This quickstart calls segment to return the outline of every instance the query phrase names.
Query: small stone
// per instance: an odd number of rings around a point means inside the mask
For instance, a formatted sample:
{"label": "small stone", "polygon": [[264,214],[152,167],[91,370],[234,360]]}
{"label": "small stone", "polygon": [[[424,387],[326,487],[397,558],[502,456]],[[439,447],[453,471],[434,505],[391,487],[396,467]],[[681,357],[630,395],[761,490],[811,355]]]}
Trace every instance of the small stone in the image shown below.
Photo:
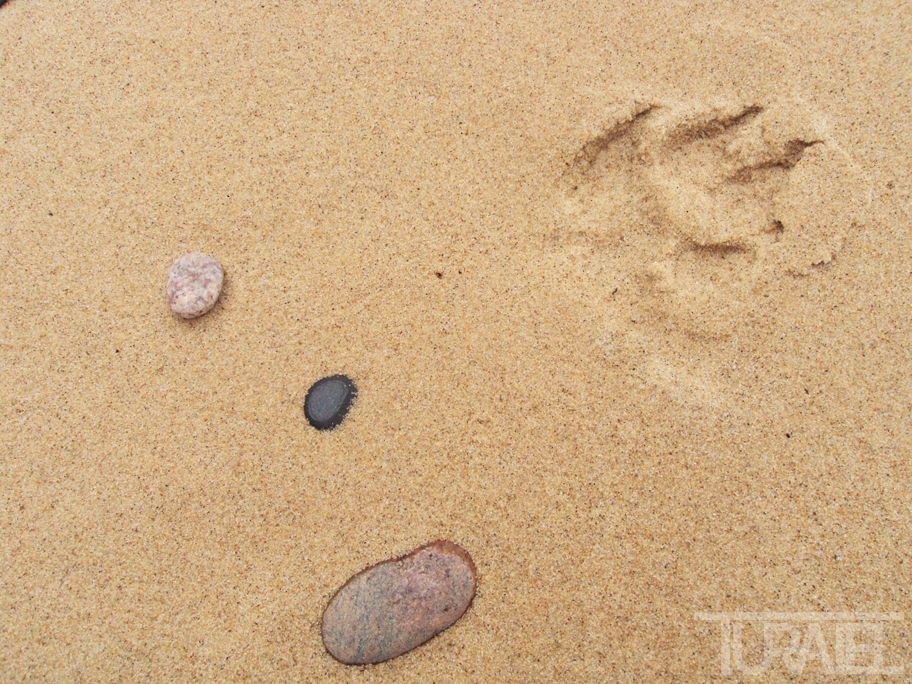
{"label": "small stone", "polygon": [[201,316],[209,311],[215,304],[220,294],[223,285],[224,273],[220,264],[213,258],[201,253],[189,253],[178,258],[169,269],[166,288],[166,292],[169,304],[173,312],[182,318],[193,319]]}
{"label": "small stone", "polygon": [[321,379],[310,388],[304,400],[304,412],[311,425],[319,430],[328,430],[337,427],[345,418],[357,394],[357,387],[351,379],[344,375],[335,375]]}
{"label": "small stone", "polygon": [[322,619],[322,635],[324,646],[331,655],[342,663],[356,665],[382,662],[399,656],[419,646],[455,623],[467,610],[475,594],[477,579],[476,569],[469,553],[450,541],[436,541],[399,558],[385,561],[365,569],[347,581],[330,600]]}

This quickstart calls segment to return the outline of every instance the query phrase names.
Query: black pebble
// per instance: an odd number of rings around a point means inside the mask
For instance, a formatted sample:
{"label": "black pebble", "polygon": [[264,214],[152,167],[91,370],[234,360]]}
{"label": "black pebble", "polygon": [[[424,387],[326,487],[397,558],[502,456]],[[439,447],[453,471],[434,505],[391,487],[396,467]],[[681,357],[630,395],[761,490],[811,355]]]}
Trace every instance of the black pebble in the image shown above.
{"label": "black pebble", "polygon": [[357,388],[351,379],[344,375],[335,375],[318,380],[309,390],[304,401],[304,409],[306,417],[312,426],[319,430],[328,430],[337,427],[343,420],[347,414],[357,394]]}

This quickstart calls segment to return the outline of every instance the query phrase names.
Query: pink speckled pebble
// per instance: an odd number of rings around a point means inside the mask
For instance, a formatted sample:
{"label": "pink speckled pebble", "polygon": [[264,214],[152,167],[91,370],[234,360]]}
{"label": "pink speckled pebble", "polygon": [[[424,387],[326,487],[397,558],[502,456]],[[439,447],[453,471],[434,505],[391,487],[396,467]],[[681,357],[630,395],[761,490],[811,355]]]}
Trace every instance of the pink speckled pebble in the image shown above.
{"label": "pink speckled pebble", "polygon": [[222,289],[224,273],[220,264],[213,258],[201,253],[190,253],[182,256],[176,260],[169,270],[167,279],[166,292],[170,307],[175,314],[186,319],[197,318],[209,311],[215,304]]}

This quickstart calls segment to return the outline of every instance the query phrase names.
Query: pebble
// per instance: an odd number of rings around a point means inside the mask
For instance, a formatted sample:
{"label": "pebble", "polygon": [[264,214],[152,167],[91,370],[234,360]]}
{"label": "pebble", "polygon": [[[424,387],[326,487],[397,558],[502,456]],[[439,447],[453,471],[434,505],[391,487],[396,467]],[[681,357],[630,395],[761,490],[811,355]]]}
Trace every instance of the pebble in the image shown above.
{"label": "pebble", "polygon": [[382,662],[403,654],[419,646],[455,623],[465,612],[473,600],[477,582],[476,568],[469,554],[455,543],[440,540],[421,547],[402,557],[385,561],[361,571],[346,582],[331,599],[322,617],[322,635],[324,646],[331,655],[342,663],[356,665]]}
{"label": "pebble", "polygon": [[221,292],[224,276],[222,266],[213,258],[201,253],[189,253],[178,258],[169,269],[166,288],[166,292],[169,304],[173,312],[182,318],[193,319],[201,316],[209,311],[215,304]]}
{"label": "pebble", "polygon": [[337,427],[344,419],[357,395],[357,387],[351,379],[344,375],[336,375],[322,378],[310,388],[304,400],[304,412],[311,425],[319,430],[328,430]]}

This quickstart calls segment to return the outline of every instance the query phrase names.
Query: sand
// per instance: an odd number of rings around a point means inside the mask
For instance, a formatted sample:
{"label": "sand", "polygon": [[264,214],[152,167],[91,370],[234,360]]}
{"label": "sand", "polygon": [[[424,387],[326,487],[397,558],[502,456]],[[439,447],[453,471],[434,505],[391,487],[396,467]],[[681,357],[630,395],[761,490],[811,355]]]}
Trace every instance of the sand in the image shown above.
{"label": "sand", "polygon": [[[815,681],[840,666],[837,631],[859,612],[885,614],[854,666],[894,668],[890,682],[912,675],[912,429],[912,232],[912,39],[909,3],[562,2],[558,3],[118,2],[13,0],[0,7],[0,259],[0,680],[7,682],[634,682]],[[335,662],[322,647],[318,625],[327,600],[353,573],[436,539],[450,539],[470,552],[479,572],[478,595],[461,621],[426,645],[383,665],[353,669]],[[211,254],[226,268],[225,288],[214,310],[194,322],[174,317],[163,294],[168,267],[189,250]],[[723,620],[701,614],[770,613],[811,646],[762,664],[756,621],[744,627],[744,650],[725,672]],[[360,394],[342,428],[323,434],[309,427],[300,404],[313,381],[336,372],[353,377]]]}

